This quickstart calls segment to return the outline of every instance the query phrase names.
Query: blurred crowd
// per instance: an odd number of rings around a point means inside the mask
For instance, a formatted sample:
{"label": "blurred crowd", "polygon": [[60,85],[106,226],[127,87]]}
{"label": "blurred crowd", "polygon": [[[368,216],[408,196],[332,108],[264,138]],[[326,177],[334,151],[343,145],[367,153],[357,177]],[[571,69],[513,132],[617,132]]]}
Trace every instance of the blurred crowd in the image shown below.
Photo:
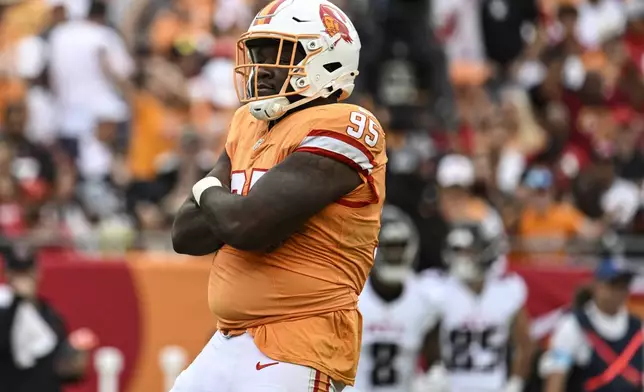
{"label": "blurred crowd", "polygon": [[[375,112],[387,133],[389,159],[387,200],[408,213],[419,227],[422,240],[420,269],[440,265],[440,247],[449,221],[460,214],[497,215],[513,245],[512,260],[560,262],[570,253],[594,252],[599,248],[638,253],[636,237],[644,232],[642,180],[644,176],[644,2],[617,0],[335,0],[353,19],[362,38],[361,72],[352,100]],[[209,171],[223,146],[230,117],[239,106],[232,77],[236,40],[266,0],[2,0],[0,7],[0,237],[9,238],[27,236],[45,246],[70,246],[85,250],[171,249],[169,230],[174,214],[195,182]]]}
{"label": "blurred crowd", "polygon": [[0,28],[1,115],[0,168],[0,233],[6,238],[28,235],[43,245],[116,250],[137,247],[165,248],[170,239],[165,231],[192,184],[209,171],[225,140],[227,124],[238,103],[232,78],[236,37],[246,28],[258,5],[239,1],[126,1],[56,0],[52,1],[29,0],[3,4]]}

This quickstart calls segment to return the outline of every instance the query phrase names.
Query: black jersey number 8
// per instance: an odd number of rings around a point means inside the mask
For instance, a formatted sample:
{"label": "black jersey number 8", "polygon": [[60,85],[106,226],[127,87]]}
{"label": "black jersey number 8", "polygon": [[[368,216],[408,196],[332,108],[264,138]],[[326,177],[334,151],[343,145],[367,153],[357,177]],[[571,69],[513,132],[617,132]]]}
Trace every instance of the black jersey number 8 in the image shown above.
{"label": "black jersey number 8", "polygon": [[398,381],[398,374],[395,368],[394,362],[400,348],[396,344],[386,343],[375,343],[371,345],[371,353],[373,360],[373,368],[371,374],[371,384],[374,386],[386,386],[395,385]]}
{"label": "black jersey number 8", "polygon": [[[503,363],[505,359],[504,355],[506,346],[505,342],[501,344],[494,339],[498,331],[497,328],[488,328],[481,331],[473,331],[466,329],[454,329],[449,332],[449,343],[451,347],[451,357],[448,361],[448,368],[452,370],[471,371],[489,371]],[[472,344],[478,344],[481,349],[493,355],[492,360],[484,365],[475,364],[472,352]]]}

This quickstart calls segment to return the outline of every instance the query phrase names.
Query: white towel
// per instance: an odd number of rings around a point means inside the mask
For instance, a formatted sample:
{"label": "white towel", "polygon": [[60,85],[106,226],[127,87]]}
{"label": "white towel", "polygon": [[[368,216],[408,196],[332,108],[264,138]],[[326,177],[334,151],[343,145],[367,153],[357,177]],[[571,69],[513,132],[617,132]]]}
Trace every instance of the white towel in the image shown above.
{"label": "white towel", "polygon": [[17,308],[13,324],[11,327],[11,345],[14,362],[17,367],[22,369],[26,369],[34,366],[37,359],[41,358],[49,354],[55,349],[57,342],[56,334],[38,312],[35,306],[31,303],[25,301],[20,303]]}

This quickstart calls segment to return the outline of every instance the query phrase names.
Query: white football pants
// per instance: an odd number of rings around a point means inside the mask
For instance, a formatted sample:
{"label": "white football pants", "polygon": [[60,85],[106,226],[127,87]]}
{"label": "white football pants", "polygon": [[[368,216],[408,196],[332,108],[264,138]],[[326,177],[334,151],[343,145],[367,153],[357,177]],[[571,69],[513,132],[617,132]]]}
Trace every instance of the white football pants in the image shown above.
{"label": "white football pants", "polygon": [[273,360],[262,353],[255,344],[252,337],[248,334],[228,338],[218,331],[212,338],[190,366],[180,374],[170,392],[342,392],[342,386],[330,381],[329,377],[312,368]]}

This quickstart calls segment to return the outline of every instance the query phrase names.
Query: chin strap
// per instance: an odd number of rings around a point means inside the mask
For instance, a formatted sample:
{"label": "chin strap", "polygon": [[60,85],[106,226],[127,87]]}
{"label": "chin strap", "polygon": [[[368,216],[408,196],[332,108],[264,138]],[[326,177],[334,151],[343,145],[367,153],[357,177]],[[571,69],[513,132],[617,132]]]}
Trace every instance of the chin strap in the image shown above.
{"label": "chin strap", "polygon": [[272,98],[264,100],[259,100],[249,103],[249,111],[255,118],[261,121],[269,121],[274,120],[282,116],[286,112],[285,107],[288,103],[288,99],[284,97],[280,97],[276,98]]}
{"label": "chin strap", "polygon": [[279,97],[256,101],[249,104],[249,109],[252,115],[259,120],[264,121],[273,121],[283,116],[289,111],[301,106],[318,98],[322,97],[321,92],[310,97],[306,97],[297,101],[292,103],[285,97]]}
{"label": "chin strap", "polygon": [[305,97],[295,102],[290,102],[287,97],[281,97],[269,98],[265,100],[258,100],[250,103],[249,106],[250,113],[257,119],[263,121],[272,121],[284,116],[287,112],[319,98],[327,98],[340,89],[346,90],[347,94],[343,94],[345,100],[354,89],[353,81],[359,72],[355,71],[344,74],[323,88],[317,93],[309,97]]}

